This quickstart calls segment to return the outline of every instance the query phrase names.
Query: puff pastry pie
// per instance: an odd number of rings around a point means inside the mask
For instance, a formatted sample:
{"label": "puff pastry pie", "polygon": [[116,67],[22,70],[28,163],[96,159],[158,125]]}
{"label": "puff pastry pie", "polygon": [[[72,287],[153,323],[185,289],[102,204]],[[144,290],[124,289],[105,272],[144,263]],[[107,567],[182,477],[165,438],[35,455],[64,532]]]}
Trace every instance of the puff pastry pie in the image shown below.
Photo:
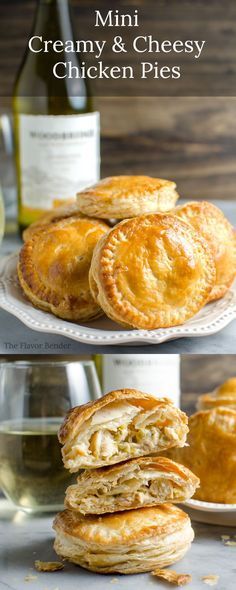
{"label": "puff pastry pie", "polygon": [[111,319],[125,326],[131,326],[136,328],[151,329],[175,326],[183,323],[197,313],[208,300],[215,281],[215,266],[211,252],[205,240],[187,223],[170,214],[156,214],[143,216],[121,222],[117,225],[102,239],[94,250],[89,277],[91,291],[98,304]]}
{"label": "puff pastry pie", "polygon": [[159,399],[133,389],[125,389],[114,391],[93,402],[73,408],[68,414],[59,432],[59,441],[63,445],[62,454],[65,467],[73,473],[82,468],[95,468],[115,464],[133,458],[146,455],[177,445],[184,445],[188,431],[187,416],[173,405],[168,398]]}
{"label": "puff pastry pie", "polygon": [[57,208],[52,209],[42,215],[36,222],[32,223],[29,227],[24,230],[23,235],[23,240],[26,241],[31,238],[33,234],[46,225],[51,223],[55,223],[61,220],[66,219],[69,217],[83,217],[79,209],[77,201],[69,201],[68,204],[64,204],[64,205]]}
{"label": "puff pastry pie", "polygon": [[189,433],[187,441],[189,445],[182,449],[175,449],[167,453],[174,459],[182,463],[194,472],[200,479],[200,486],[197,490],[194,496],[196,499],[209,502],[230,503],[236,503],[236,411],[230,408],[223,407],[219,407],[212,410],[206,411],[201,411],[191,416],[189,420]]}
{"label": "puff pastry pie", "polygon": [[167,211],[173,208],[178,198],[178,194],[176,191],[176,185],[174,182],[162,179],[145,176],[118,176],[105,178],[93,186],[77,194],[78,203],[81,212],[87,215],[107,219],[113,218],[120,219],[137,216],[146,213],[154,213],[160,211]]}
{"label": "puff pastry pie", "polygon": [[94,301],[89,288],[88,274],[94,247],[97,242],[109,229],[106,224],[94,219],[71,217],[62,221],[48,225],[33,235],[24,245],[20,253],[18,268],[18,275],[21,286],[28,299],[37,307],[46,311],[50,311],[56,316],[69,320],[87,320],[101,315],[101,310],[98,304]]}
{"label": "puff pastry pie", "polygon": [[66,493],[65,506],[71,510],[76,510],[83,514],[102,514],[156,505],[168,502],[181,502],[190,498],[199,484],[198,478],[188,469],[164,457],[141,457],[112,467],[85,471],[77,478],[77,484],[68,487]]}
{"label": "puff pastry pie", "polygon": [[224,383],[212,392],[201,395],[198,399],[197,406],[199,410],[206,410],[211,409],[218,406],[228,406],[234,408],[236,411],[236,378],[234,377],[229,379]]}
{"label": "puff pastry pie", "polygon": [[175,208],[175,214],[183,220],[188,222],[203,236],[212,252],[216,267],[216,280],[211,292],[209,300],[213,300],[221,298],[226,292],[232,283],[236,275],[236,241],[234,229],[230,223],[225,217],[222,211],[211,202],[191,202],[181,207]]}
{"label": "puff pastry pie", "polygon": [[103,573],[109,573],[116,572],[124,574],[130,574],[150,571],[154,568],[167,566],[181,559],[190,547],[194,535],[188,515],[178,508],[170,504],[164,504],[158,507],[144,508],[103,516],[84,516],[78,513],[67,510],[57,515],[54,524],[56,535],[54,547],[57,554],[61,557],[94,572]]}

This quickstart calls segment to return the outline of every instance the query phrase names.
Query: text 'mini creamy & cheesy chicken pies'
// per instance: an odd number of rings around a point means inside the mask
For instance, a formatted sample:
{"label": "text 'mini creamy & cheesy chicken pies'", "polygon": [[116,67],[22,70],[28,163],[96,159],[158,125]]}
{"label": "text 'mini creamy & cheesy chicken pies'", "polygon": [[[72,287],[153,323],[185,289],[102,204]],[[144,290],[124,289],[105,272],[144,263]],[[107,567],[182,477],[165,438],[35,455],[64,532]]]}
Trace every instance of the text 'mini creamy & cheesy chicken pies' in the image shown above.
{"label": "text 'mini creamy & cheesy chicken pies'", "polygon": [[106,219],[125,219],[141,215],[145,213],[152,213],[168,211],[173,208],[178,198],[175,182],[158,178],[154,178],[147,176],[124,176],[120,176],[110,177],[103,179],[96,184],[78,193],[77,198],[78,205],[81,212],[86,215]]}
{"label": "text 'mini creamy & cheesy chicken pies'", "polygon": [[84,516],[76,512],[67,510],[57,515],[54,524],[56,535],[54,547],[57,554],[67,560],[94,572],[103,573],[118,573],[127,574],[147,572],[157,567],[165,567],[181,559],[190,547],[194,534],[189,516],[172,504],[165,504],[149,508],[144,508],[100,516]]}
{"label": "text 'mini creamy & cheesy chicken pies'", "polygon": [[200,481],[189,469],[166,458],[152,456],[154,457],[142,457],[109,467],[92,470],[86,470],[78,476],[77,483],[68,487],[66,493],[65,505],[68,509],[77,511],[83,514],[99,514],[110,513],[171,502],[173,503],[182,502],[190,498],[194,493]]}
{"label": "text 'mini creamy & cheesy chicken pies'", "polygon": [[180,325],[192,317],[208,302],[210,294],[215,283],[216,271],[212,253],[206,241],[190,224],[171,214],[159,214],[145,215],[121,222],[111,230],[99,242],[94,250],[89,277],[91,291],[96,302],[111,319],[125,326],[149,330]]}
{"label": "text 'mini creamy & cheesy chicken pies'", "polygon": [[62,445],[62,456],[65,467],[73,473],[83,469],[96,468],[111,465],[172,447],[173,446],[184,446],[188,430],[188,420],[186,415],[174,406],[170,400],[165,398],[159,399],[133,389],[123,389],[109,393],[94,402],[73,408],[68,414],[59,431],[59,440]]}

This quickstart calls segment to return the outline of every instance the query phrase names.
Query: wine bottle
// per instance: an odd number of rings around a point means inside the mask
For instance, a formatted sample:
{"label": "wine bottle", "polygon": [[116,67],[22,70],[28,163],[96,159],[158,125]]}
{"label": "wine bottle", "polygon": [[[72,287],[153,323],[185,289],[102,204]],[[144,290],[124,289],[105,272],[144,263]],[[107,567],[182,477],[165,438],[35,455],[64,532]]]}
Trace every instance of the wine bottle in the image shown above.
{"label": "wine bottle", "polygon": [[134,388],[151,394],[157,397],[169,397],[174,402],[176,406],[180,406],[180,359],[179,355],[135,354],[108,354],[106,355],[95,355],[94,359],[102,388],[104,394],[114,389],[129,388]]}
{"label": "wine bottle", "polygon": [[57,78],[54,74],[54,67],[59,61],[66,64],[70,61],[74,67],[80,68],[81,55],[77,53],[56,53],[52,44],[46,53],[40,40],[62,41],[65,48],[65,41],[69,40],[75,43],[70,0],[39,0],[32,34],[15,83],[13,101],[19,211],[19,225],[21,230],[37,219],[42,213],[66,200],[75,198],[77,192],[97,181],[100,175],[100,164],[99,113],[93,111],[92,98],[86,79]]}

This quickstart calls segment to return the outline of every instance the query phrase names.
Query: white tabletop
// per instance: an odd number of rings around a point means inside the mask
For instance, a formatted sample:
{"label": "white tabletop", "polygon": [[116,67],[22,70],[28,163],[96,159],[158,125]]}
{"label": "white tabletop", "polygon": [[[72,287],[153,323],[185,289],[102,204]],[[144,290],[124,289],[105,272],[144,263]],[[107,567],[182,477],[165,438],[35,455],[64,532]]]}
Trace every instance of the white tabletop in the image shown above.
{"label": "white tabletop", "polygon": [[[31,516],[13,510],[6,500],[1,500],[0,505],[0,590],[24,590],[28,587],[34,590],[105,590],[111,589],[113,585],[118,590],[164,589],[170,587],[149,574],[129,575],[103,575],[91,573],[75,565],[65,563],[65,570],[51,573],[39,573],[34,568],[34,560],[48,561],[58,559],[53,550],[54,533],[52,529],[52,523],[54,515],[45,515]],[[192,582],[189,586],[189,590],[203,590],[209,587],[202,582],[201,577],[212,574],[219,575],[219,580],[216,586],[216,590],[235,590],[235,565],[236,547],[224,546],[221,535],[233,534],[235,529],[204,524],[194,523],[195,539],[191,548],[182,561],[171,568],[181,573],[187,573],[192,575]]]}

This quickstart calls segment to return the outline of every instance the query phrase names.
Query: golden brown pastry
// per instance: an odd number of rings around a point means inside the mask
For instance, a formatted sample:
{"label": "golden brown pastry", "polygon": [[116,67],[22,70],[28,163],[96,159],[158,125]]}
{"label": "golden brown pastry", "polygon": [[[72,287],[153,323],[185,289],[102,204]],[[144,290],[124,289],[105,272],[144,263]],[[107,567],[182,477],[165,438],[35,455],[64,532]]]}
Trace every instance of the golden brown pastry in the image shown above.
{"label": "golden brown pastry", "polygon": [[208,300],[215,281],[215,266],[211,252],[205,240],[187,223],[170,214],[156,214],[143,216],[121,222],[101,239],[94,251],[89,277],[91,290],[94,298],[108,316],[115,321],[124,325],[148,330],[179,325],[189,319],[201,309]]}
{"label": "golden brown pastry", "polygon": [[111,467],[84,471],[78,478],[76,484],[68,487],[66,493],[65,505],[67,509],[78,511],[84,514],[99,514],[115,512],[171,502],[175,503],[185,501],[193,495],[200,480],[188,469],[164,457],[142,457]]}
{"label": "golden brown pastry", "polygon": [[63,445],[62,454],[65,467],[73,473],[83,468],[95,468],[115,464],[133,458],[150,454],[177,445],[184,445],[188,429],[187,424],[188,420],[186,415],[174,406],[168,398],[159,399],[134,389],[123,389],[109,393],[94,402],[73,408],[68,414],[59,432],[59,441]]}
{"label": "golden brown pastry", "polygon": [[20,253],[18,268],[18,275],[21,286],[28,299],[38,308],[48,311],[61,318],[69,320],[89,320],[101,315],[101,310],[98,304],[94,301],[89,288],[88,274],[92,256],[93,250],[97,242],[109,229],[106,224],[94,219],[71,217],[62,221],[48,225],[33,235],[24,245]]}
{"label": "golden brown pastry", "polygon": [[168,456],[181,463],[193,471],[200,479],[200,485],[193,498],[207,502],[232,503],[236,503],[236,411],[230,408],[219,407],[212,410],[206,411],[201,411],[191,416],[189,420],[189,433],[187,441],[189,445],[182,449],[175,449],[168,452]]}
{"label": "golden brown pastry", "polygon": [[222,406],[226,406],[231,407],[236,410],[236,377],[229,379],[224,383],[212,392],[201,395],[198,399],[197,404],[197,408],[200,410],[206,410],[211,409],[215,407]]}
{"label": "golden brown pastry", "polygon": [[124,574],[138,573],[150,571],[154,568],[169,565],[181,559],[190,547],[194,535],[188,515],[174,505],[164,504],[158,507],[144,508],[103,516],[84,516],[78,513],[67,510],[57,515],[53,527],[56,532],[56,538],[54,546],[56,553],[62,558],[95,572],[102,573],[109,573],[116,572]]}
{"label": "golden brown pastry", "polygon": [[29,227],[24,230],[23,235],[23,240],[26,241],[31,238],[33,234],[46,225],[60,221],[69,217],[83,217],[79,209],[77,201],[68,201],[68,205],[66,202],[61,206],[57,208],[51,209],[47,212],[42,215],[36,222],[32,223]]}
{"label": "golden brown pastry", "polygon": [[232,377],[227,380],[221,385],[217,388],[217,395],[223,397],[226,395],[233,393],[235,393],[236,395],[236,377]]}
{"label": "golden brown pastry", "polygon": [[77,194],[77,199],[81,212],[89,216],[107,219],[113,218],[122,219],[141,215],[145,213],[153,213],[167,211],[173,208],[178,198],[178,194],[176,191],[176,184],[171,181],[145,176],[117,176],[106,178],[94,185]]}
{"label": "golden brown pastry", "polygon": [[222,298],[236,277],[236,242],[234,229],[230,223],[225,217],[222,211],[211,202],[200,201],[198,202],[191,202],[181,207],[176,207],[175,213],[180,218],[189,223],[204,237],[212,251],[216,267],[216,282],[212,289],[209,300],[213,300]]}

